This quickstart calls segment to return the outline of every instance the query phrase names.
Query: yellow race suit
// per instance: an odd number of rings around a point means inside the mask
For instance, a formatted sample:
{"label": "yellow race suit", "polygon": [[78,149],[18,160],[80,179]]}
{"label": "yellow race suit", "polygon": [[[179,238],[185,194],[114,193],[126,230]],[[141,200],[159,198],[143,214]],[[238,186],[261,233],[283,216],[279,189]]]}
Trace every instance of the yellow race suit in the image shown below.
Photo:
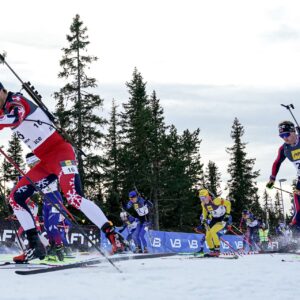
{"label": "yellow race suit", "polygon": [[[209,248],[211,250],[220,248],[220,240],[217,234],[219,231],[223,229],[226,223],[223,220],[225,215],[229,215],[231,211],[231,202],[227,200],[218,197],[206,204],[203,201],[201,204],[202,208],[203,222],[205,219],[208,225],[206,227],[206,241]],[[208,220],[212,220],[209,223]]]}

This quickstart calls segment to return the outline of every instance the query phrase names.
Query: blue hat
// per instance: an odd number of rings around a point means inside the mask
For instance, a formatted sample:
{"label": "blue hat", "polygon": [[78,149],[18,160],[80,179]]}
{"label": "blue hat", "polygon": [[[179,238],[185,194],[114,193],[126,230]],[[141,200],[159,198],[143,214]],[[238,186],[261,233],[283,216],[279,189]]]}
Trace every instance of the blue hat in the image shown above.
{"label": "blue hat", "polygon": [[4,87],[2,83],[0,81],[0,90],[4,89]]}
{"label": "blue hat", "polygon": [[129,192],[129,198],[137,197],[137,192],[136,191],[133,191]]}

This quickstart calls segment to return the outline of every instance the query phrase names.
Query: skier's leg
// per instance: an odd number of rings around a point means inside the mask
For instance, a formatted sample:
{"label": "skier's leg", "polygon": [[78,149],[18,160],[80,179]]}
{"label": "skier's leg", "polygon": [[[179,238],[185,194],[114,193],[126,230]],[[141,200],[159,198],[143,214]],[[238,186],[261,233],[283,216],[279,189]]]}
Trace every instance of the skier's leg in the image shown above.
{"label": "skier's leg", "polygon": [[213,243],[215,247],[215,249],[220,251],[220,241],[219,237],[217,233],[223,229],[225,225],[221,222],[217,222],[210,230],[213,241]]}
{"label": "skier's leg", "polygon": [[145,231],[146,224],[144,223],[141,224],[140,236],[140,240],[143,248],[143,252],[146,253],[148,253],[147,244],[147,242],[145,238],[146,230]]}
{"label": "skier's leg", "polygon": [[47,163],[47,169],[49,172],[57,175],[61,189],[69,204],[83,212],[89,220],[95,224],[100,229],[104,232],[111,243],[113,247],[113,252],[120,251],[125,248],[124,247],[119,236],[112,225],[108,220],[101,209],[92,201],[84,197],[81,189],[80,178],[75,161],[76,159],[74,151],[71,145],[67,143],[65,143],[58,146],[55,153],[51,152],[48,156],[44,158],[44,162]]}
{"label": "skier's leg", "polygon": [[214,245],[211,233],[211,229],[208,227],[206,230],[205,239],[208,247],[210,251],[214,251],[215,246]]}
{"label": "skier's leg", "polygon": [[[35,189],[25,177],[23,177],[12,191],[9,197],[9,202],[12,207],[17,218],[21,225],[24,229],[29,243],[28,249],[21,255],[14,258],[15,261],[20,262],[24,262],[30,260],[34,258],[38,258],[43,259],[46,253],[44,247],[39,238],[37,228],[36,230],[34,219],[31,212],[26,203],[26,199],[30,197],[34,193]],[[32,169],[26,174],[30,179],[35,182],[38,187],[42,188],[49,182],[51,182],[51,176],[49,177],[46,171],[39,164]]]}

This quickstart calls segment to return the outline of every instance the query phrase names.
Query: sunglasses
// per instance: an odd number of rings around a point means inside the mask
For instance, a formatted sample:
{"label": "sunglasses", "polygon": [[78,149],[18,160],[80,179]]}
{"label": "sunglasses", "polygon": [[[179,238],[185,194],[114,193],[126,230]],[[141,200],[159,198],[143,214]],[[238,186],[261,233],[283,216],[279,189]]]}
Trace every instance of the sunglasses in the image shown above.
{"label": "sunglasses", "polygon": [[200,196],[200,200],[203,201],[206,199],[206,196]]}
{"label": "sunglasses", "polygon": [[280,137],[283,138],[288,138],[289,137],[291,133],[290,132],[287,132],[279,134]]}

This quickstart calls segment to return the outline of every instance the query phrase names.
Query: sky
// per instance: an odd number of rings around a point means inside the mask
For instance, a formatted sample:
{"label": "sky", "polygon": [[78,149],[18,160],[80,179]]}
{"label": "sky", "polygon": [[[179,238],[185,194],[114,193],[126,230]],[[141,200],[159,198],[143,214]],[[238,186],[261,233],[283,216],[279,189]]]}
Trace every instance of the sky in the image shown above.
{"label": "sky", "polygon": [[[258,185],[262,194],[281,142],[277,130],[278,123],[284,119],[292,120],[290,113],[280,105],[294,103],[296,119],[300,110],[300,5],[299,1],[259,0],[244,1],[238,0],[162,0],[66,1],[23,1],[11,0],[2,4],[0,40],[0,51],[7,51],[7,61],[24,81],[31,81],[43,97],[46,105],[52,110],[55,106],[52,94],[66,83],[57,77],[60,70],[59,61],[63,56],[62,48],[68,46],[66,38],[73,19],[77,13],[88,29],[89,41],[88,53],[100,59],[90,67],[89,74],[97,79],[98,86],[97,91],[104,100],[103,115],[109,115],[112,98],[120,104],[129,100],[125,83],[131,80],[135,66],[147,83],[148,94],[155,90],[164,110],[167,124],[174,124],[179,131],[201,129],[200,136],[202,140],[200,149],[202,160],[206,166],[210,159],[216,163],[222,175],[223,188],[229,178],[227,171],[229,157],[225,149],[233,144],[230,133],[234,118],[238,118],[245,129],[243,140],[247,145],[248,158],[256,158],[255,170],[260,170]],[[20,84],[5,66],[0,66],[0,80],[9,90],[20,91]],[[277,179],[287,179],[282,188],[289,190],[296,173],[291,163],[284,162]],[[3,131],[0,136],[1,144],[5,143],[11,133]],[[285,199],[286,205],[289,200],[287,193]]]}

